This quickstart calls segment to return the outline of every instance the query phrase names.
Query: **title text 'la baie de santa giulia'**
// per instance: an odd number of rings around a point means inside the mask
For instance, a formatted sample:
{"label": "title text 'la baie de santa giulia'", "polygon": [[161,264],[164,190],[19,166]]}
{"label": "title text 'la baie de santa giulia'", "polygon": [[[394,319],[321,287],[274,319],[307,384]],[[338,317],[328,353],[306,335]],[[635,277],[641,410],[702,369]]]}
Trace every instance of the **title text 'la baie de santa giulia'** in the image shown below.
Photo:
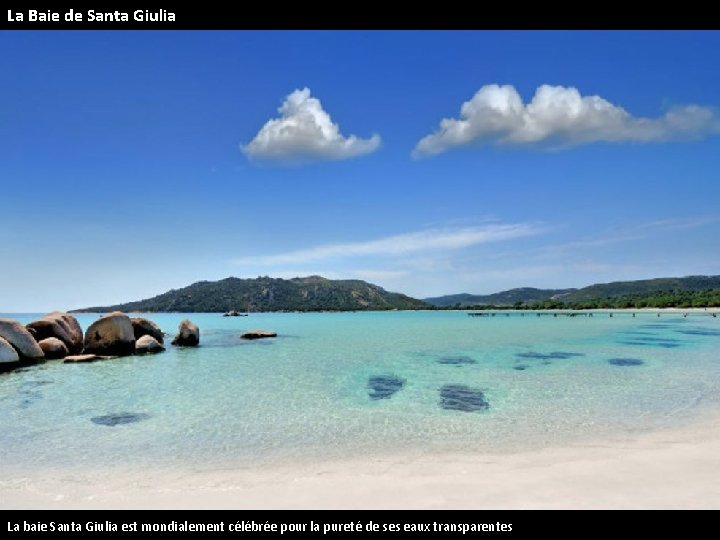
{"label": "title text 'la baie de santa giulia'", "polygon": [[7,10],[7,22],[58,22],[62,21],[69,22],[128,22],[132,20],[136,22],[175,22],[176,18],[175,13],[162,9],[156,11],[144,10],[136,10],[132,13],[118,11],[106,12],[90,10],[84,13],[72,9],[64,13],[52,11],[27,10],[27,12]]}

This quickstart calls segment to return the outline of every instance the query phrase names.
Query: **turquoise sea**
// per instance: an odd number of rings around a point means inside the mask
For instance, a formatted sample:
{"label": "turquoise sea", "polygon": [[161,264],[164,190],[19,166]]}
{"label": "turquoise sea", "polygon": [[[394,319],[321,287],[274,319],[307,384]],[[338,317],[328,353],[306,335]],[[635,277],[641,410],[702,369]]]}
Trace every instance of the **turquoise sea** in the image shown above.
{"label": "turquoise sea", "polygon": [[[523,450],[686,423],[720,406],[720,319],[701,314],[637,313],[596,313],[589,318],[514,313],[472,318],[464,312],[361,312],[357,313],[260,314],[228,319],[218,314],[150,314],[168,335],[166,352],[154,356],[130,357],[87,364],[64,364],[58,360],[0,375],[0,462],[7,476],[31,470],[70,470],[88,467],[165,467],[200,470],[280,462],[329,459],[406,452]],[[180,349],[168,345],[180,321],[187,316],[201,328],[201,347]],[[238,338],[243,331],[255,328],[272,329],[280,334],[276,339],[245,341]],[[78,320],[85,329],[98,315],[82,314]],[[26,324],[38,316],[7,314]]]}

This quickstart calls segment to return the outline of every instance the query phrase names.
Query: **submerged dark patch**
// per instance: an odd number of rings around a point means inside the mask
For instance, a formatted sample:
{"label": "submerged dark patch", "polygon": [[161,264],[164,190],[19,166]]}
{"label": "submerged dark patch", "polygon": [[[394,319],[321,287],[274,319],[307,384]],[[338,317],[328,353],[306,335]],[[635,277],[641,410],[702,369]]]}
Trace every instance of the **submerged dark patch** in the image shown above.
{"label": "submerged dark patch", "polygon": [[468,356],[445,356],[436,361],[440,364],[453,365],[462,365],[475,364],[478,362],[472,358]]}
{"label": "submerged dark patch", "polygon": [[681,347],[681,343],[676,341],[648,341],[629,340],[625,341],[618,341],[619,344],[635,346],[648,346],[652,347],[673,348]]}
{"label": "submerged dark patch", "polygon": [[443,386],[440,390],[440,405],[443,409],[470,412],[488,409],[489,403],[481,390],[468,387],[464,385],[449,384]]}
{"label": "submerged dark patch", "polygon": [[703,329],[697,328],[699,329],[686,329],[676,330],[677,334],[678,333],[689,335],[710,336],[720,336],[720,330],[712,329]]}
{"label": "submerged dark patch", "polygon": [[639,359],[623,358],[613,358],[608,360],[608,363],[612,365],[624,367],[631,366],[636,366],[643,365],[644,361]]}
{"label": "submerged dark patch", "polygon": [[656,342],[669,343],[679,343],[679,341],[671,337],[666,337],[656,336],[652,337],[641,336],[637,337],[633,337],[632,340],[635,341],[639,341],[652,343]]}
{"label": "submerged dark patch", "polygon": [[19,402],[18,408],[22,409],[26,409],[34,404],[41,396],[29,396]]}
{"label": "submerged dark patch", "polygon": [[528,367],[528,366],[524,364],[514,365],[513,368],[514,370],[523,371],[527,369]]}
{"label": "submerged dark patch", "polygon": [[37,389],[42,386],[53,383],[52,381],[46,380],[32,380],[28,381],[24,381],[20,386],[18,390],[18,394],[23,397],[18,406],[19,408],[24,409],[28,408],[36,402],[43,398],[43,394]]}
{"label": "submerged dark patch", "polygon": [[520,358],[539,359],[545,359],[550,358],[550,356],[542,353],[532,352],[525,352],[521,353],[516,353],[516,356]]}
{"label": "submerged dark patch", "polygon": [[31,381],[33,380],[29,381],[26,381],[21,384],[21,389],[35,388],[41,386],[52,384],[52,381],[48,380],[39,380]]}
{"label": "submerged dark patch", "polygon": [[540,353],[531,351],[529,352],[516,353],[516,356],[520,358],[539,359],[547,360],[550,359],[567,359],[575,357],[581,357],[586,355],[583,353],[568,352],[558,351],[547,353]]}
{"label": "submerged dark patch", "polygon": [[402,388],[406,382],[405,379],[395,376],[371,376],[368,380],[367,386],[369,390],[368,394],[371,400],[388,399]]}
{"label": "submerged dark patch", "polygon": [[95,424],[107,426],[113,426],[138,422],[146,419],[150,417],[150,415],[143,413],[118,413],[116,414],[112,414],[100,416],[92,417],[91,420]]}

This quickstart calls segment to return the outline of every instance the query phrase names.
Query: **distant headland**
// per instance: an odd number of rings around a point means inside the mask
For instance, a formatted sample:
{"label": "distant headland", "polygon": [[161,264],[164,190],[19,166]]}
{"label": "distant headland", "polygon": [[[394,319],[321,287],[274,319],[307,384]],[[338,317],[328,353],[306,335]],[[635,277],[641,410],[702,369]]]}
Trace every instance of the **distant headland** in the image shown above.
{"label": "distant headland", "polygon": [[515,309],[586,309],[696,307],[720,307],[720,275],[664,278],[596,284],[581,288],[552,289],[518,288],[487,295],[457,294],[419,300],[400,293],[387,291],[381,287],[361,280],[333,280],[318,276],[299,277],[290,279],[263,277],[244,279],[230,277],[217,281],[202,281],[146,299],[108,306],[96,306],[73,310],[75,312],[195,312],[226,313],[234,311],[250,312],[301,311],[369,311],[435,309],[510,308]]}

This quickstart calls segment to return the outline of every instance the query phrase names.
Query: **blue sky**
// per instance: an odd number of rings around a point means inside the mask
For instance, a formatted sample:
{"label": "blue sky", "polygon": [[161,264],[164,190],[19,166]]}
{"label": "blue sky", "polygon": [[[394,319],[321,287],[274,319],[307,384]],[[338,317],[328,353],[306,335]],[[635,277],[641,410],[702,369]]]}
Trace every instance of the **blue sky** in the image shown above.
{"label": "blue sky", "polygon": [[518,286],[567,287],[623,279],[720,273],[720,116],[719,32],[246,32],[0,32],[0,312],[68,309],[144,298],[203,279],[320,274],[333,278],[359,278],[418,297],[462,292],[487,293]]}

